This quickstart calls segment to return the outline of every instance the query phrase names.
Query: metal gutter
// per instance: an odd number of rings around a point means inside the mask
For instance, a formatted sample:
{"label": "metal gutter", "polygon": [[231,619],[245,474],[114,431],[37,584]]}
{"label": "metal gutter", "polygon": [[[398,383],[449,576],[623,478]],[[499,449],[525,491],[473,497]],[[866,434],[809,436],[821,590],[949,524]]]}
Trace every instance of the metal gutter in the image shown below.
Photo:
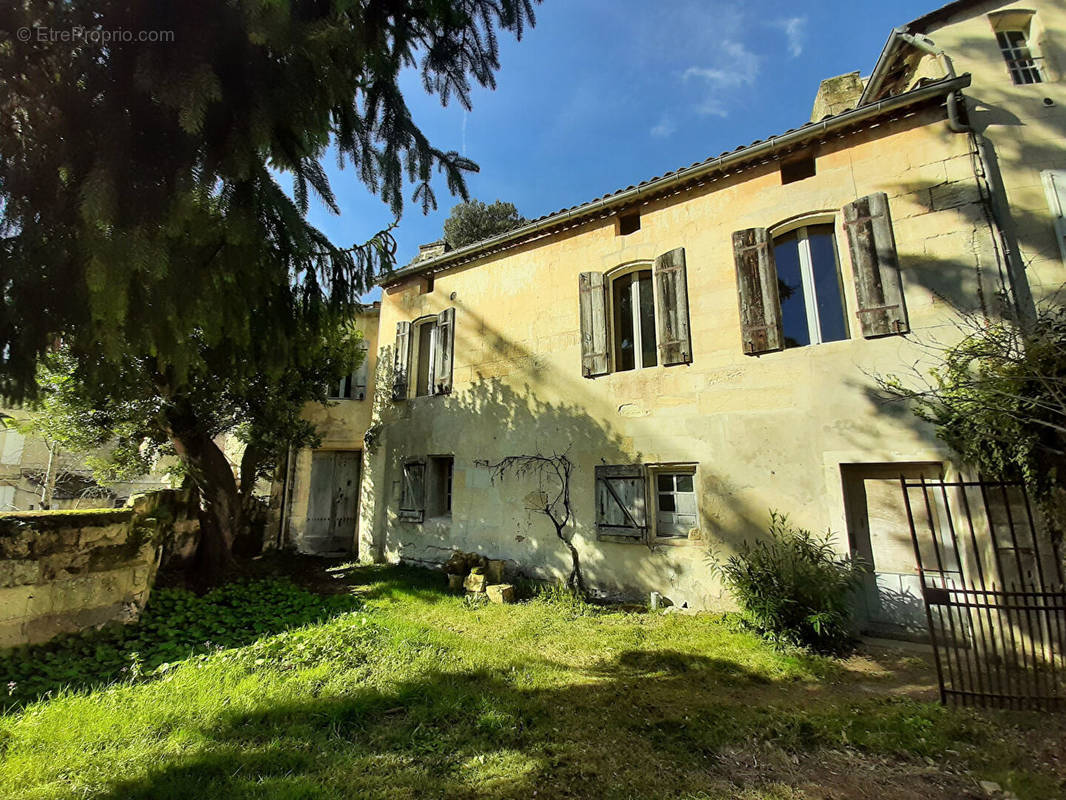
{"label": "metal gutter", "polygon": [[648,195],[655,195],[669,188],[762,156],[770,155],[808,139],[823,136],[831,132],[932,98],[950,94],[970,85],[970,74],[931,83],[915,90],[859,107],[771,138],[747,147],[730,152],[612,195],[550,215],[508,232],[402,268],[381,277],[376,284],[386,286],[427,271],[435,271],[494,249],[514,243],[567,222],[628,205]]}

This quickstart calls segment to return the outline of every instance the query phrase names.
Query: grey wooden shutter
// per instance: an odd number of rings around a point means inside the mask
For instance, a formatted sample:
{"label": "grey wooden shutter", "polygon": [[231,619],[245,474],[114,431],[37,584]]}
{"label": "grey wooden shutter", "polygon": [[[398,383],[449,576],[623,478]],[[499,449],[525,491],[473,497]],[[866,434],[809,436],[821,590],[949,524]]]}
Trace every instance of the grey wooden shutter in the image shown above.
{"label": "grey wooden shutter", "polygon": [[425,499],[425,463],[421,461],[404,463],[403,468],[403,481],[398,516],[403,520],[419,522],[423,521],[424,515]]}
{"label": "grey wooden shutter", "polygon": [[752,228],[734,232],[732,236],[737,277],[743,348],[745,353],[751,355],[780,350],[784,343],[777,275],[771,240],[766,229]]}
{"label": "grey wooden shutter", "polygon": [[452,390],[455,308],[447,308],[439,314],[437,319],[434,376],[434,385],[433,394],[449,394]]}
{"label": "grey wooden shutter", "polygon": [[640,542],[647,541],[646,483],[643,465],[620,465],[616,466],[599,466],[595,467],[596,491],[596,510],[597,532],[599,537],[621,541]]}
{"label": "grey wooden shutter", "polygon": [[657,295],[657,317],[659,360],[662,365],[691,363],[692,358],[688,308],[685,248],[677,248],[660,256],[655,260],[654,269],[655,290]]}
{"label": "grey wooden shutter", "polygon": [[605,285],[602,272],[586,272],[579,275],[580,320],[581,338],[582,373],[585,378],[608,373],[609,367]]}
{"label": "grey wooden shutter", "polygon": [[410,357],[411,327],[410,322],[398,322],[396,330],[394,376],[392,400],[403,400],[407,398],[408,390],[408,373]]}
{"label": "grey wooden shutter", "polygon": [[853,268],[858,304],[857,313],[864,337],[869,338],[909,332],[909,327],[904,301],[899,264],[886,193],[876,193],[858,199],[844,207],[843,213]]}
{"label": "grey wooden shutter", "polygon": [[333,475],[335,464],[335,453],[330,451],[316,451],[311,453],[311,464],[310,485],[308,493],[308,508],[302,548],[310,552],[322,552],[329,549],[327,543],[332,533],[333,517],[332,491],[333,487]]}

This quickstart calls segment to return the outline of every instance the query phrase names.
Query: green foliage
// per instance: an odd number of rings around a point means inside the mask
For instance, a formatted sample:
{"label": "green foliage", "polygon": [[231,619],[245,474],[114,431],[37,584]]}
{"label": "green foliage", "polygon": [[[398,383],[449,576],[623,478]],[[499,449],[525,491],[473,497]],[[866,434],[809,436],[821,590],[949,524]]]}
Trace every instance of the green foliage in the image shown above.
{"label": "green foliage", "polygon": [[852,640],[851,620],[853,593],[859,586],[866,567],[856,559],[838,556],[833,546],[831,531],[819,536],[793,526],[785,515],[770,511],[769,538],[743,543],[739,551],[723,561],[712,552],[711,561],[742,608],[746,624],[775,643],[808,647],[818,651],[837,652],[845,650]]}
{"label": "green foliage", "polygon": [[[399,85],[402,70],[417,67],[425,90],[468,107],[473,84],[493,88],[498,62],[497,30],[521,34],[533,21],[533,0],[402,0],[388,3],[308,2],[253,0],[198,4],[193,12],[184,0],[25,0],[4,5],[4,30],[27,29],[27,41],[6,36],[0,54],[0,282],[5,287],[0,302],[0,394],[20,397],[33,391],[37,361],[60,336],[88,372],[108,374],[132,356],[154,358],[159,371],[185,384],[187,372],[202,373],[204,348],[230,347],[237,365],[246,352],[290,355],[292,327],[313,322],[318,313],[349,313],[376,273],[392,267],[396,243],[388,230],[353,248],[339,247],[306,220],[312,194],[336,214],[340,210],[321,162],[330,152],[399,216],[408,187],[424,210],[436,206],[429,180],[439,170],[452,193],[465,196],[464,174],[477,166],[463,156],[434,147],[414,122]],[[125,31],[132,38],[47,40],[48,32]],[[138,33],[164,33],[163,42],[140,42]]]}
{"label": "green foliage", "polygon": [[599,609],[588,601],[582,592],[571,586],[557,583],[538,584],[533,590],[532,601],[570,618],[596,614]]}
{"label": "green foliage", "polygon": [[[852,797],[873,785],[882,796],[966,797],[975,778],[994,780],[1023,800],[1044,800],[1062,795],[1061,743],[1066,723],[1054,715],[1010,714],[940,707],[934,700],[897,696],[932,680],[930,670],[896,672],[896,655],[879,650],[876,673],[820,656],[772,647],[750,631],[733,631],[714,617],[620,613],[599,607],[596,614],[565,616],[550,601],[487,606],[470,614],[462,598],[446,593],[440,573],[404,567],[332,567],[330,585],[348,581],[363,600],[358,610],[276,633],[248,634],[245,644],[157,667],[153,678],[51,695],[0,715],[0,796],[14,800],[90,797],[153,800],[172,798],[517,798],[560,800],[573,797],[680,798]],[[789,785],[779,796],[766,789],[782,781]]]}
{"label": "green foliage", "polygon": [[956,344],[935,351],[936,366],[914,381],[895,376],[880,379],[880,386],[892,397],[909,401],[916,416],[935,425],[938,436],[986,478],[1023,479],[1039,498],[1044,497],[1060,482],[1066,445],[1066,309],[1050,304],[1039,309],[1035,320],[1024,325],[1010,313],[996,320],[977,314],[963,314],[960,326],[963,336]]}
{"label": "green foliage", "polygon": [[[21,704],[65,686],[96,686],[127,679],[145,679],[168,671],[174,664],[192,656],[247,645],[271,633],[311,623],[358,607],[351,596],[319,596],[280,579],[229,583],[202,596],[178,589],[160,589],[154,592],[139,622],[126,626],[116,625],[78,635],[62,636],[44,645],[25,647],[0,655],[0,705]],[[343,641],[324,643],[312,633],[302,633],[281,639],[282,643],[242,649],[242,658],[283,660],[279,648],[292,644],[299,659],[310,658],[327,650],[335,656]]]}
{"label": "green foliage", "polygon": [[497,201],[490,205],[475,199],[455,205],[444,224],[444,238],[450,248],[456,249],[514,229],[526,223],[526,219],[518,214],[516,207],[512,203]]}

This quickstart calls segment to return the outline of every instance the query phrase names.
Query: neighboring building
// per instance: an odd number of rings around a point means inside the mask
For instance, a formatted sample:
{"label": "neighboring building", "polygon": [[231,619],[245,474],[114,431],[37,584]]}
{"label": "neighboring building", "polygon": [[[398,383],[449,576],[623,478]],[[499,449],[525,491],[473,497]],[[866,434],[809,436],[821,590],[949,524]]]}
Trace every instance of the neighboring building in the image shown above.
{"label": "neighboring building", "polygon": [[[1066,10],[1061,3],[956,2],[893,32],[868,81],[850,74],[824,82],[810,124],[548,216],[510,232],[454,251],[429,250],[385,280],[378,341],[369,342],[378,359],[375,401],[343,401],[324,414],[324,449],[299,455],[289,487],[288,538],[303,550],[336,549],[352,536],[348,477],[360,475],[358,554],[361,559],[442,563],[455,548],[508,559],[533,576],[566,575],[571,560],[546,519],[528,508],[547,487],[516,477],[494,483],[484,463],[519,454],[566,453],[575,465],[570,489],[581,561],[588,584],[605,593],[662,593],[678,604],[709,608],[729,603],[707,562],[708,545],[726,552],[765,530],[770,508],[785,512],[800,526],[836,532],[840,551],[859,550],[876,564],[867,613],[871,627],[889,630],[909,624],[898,600],[913,595],[914,559],[899,496],[898,475],[958,474],[948,451],[908,410],[879,403],[873,378],[929,362],[925,343],[956,337],[954,305],[976,309],[1006,291],[1024,314],[1065,282],[1066,102],[1058,65],[1066,65]],[[317,465],[334,477],[315,483]],[[369,429],[368,458],[358,455]]]}
{"label": "neighboring building", "polygon": [[[50,471],[55,477],[51,509],[104,508],[122,506],[131,495],[171,487],[161,471],[137,480],[102,486],[96,482],[83,457],[61,449],[51,450],[47,442],[40,437],[24,434],[12,428],[0,428],[0,512],[35,510],[42,509],[45,494],[44,490]],[[20,420],[27,412],[6,409],[5,414]]]}
{"label": "neighboring building", "polygon": [[[366,356],[355,372],[330,389],[331,405],[310,405],[307,412],[315,422],[323,438],[316,450],[305,449],[291,454],[286,465],[286,481],[274,491],[279,509],[280,528],[277,540],[307,554],[353,552],[362,472],[363,452],[374,409],[376,356],[378,348],[379,303],[374,303],[356,317],[355,328],[362,333]],[[372,502],[372,498],[364,498],[363,503]]]}

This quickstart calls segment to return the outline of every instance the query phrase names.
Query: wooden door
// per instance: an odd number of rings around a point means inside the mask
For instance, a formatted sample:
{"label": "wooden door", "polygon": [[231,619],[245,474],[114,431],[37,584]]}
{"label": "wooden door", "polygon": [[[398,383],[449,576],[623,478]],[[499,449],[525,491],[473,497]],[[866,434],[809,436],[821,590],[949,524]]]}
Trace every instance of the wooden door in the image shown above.
{"label": "wooden door", "polygon": [[915,556],[900,480],[901,475],[911,479],[940,477],[943,467],[937,463],[895,463],[891,464],[861,464],[841,465],[851,549],[871,567],[871,573],[866,577],[859,601],[859,612],[863,631],[874,635],[920,640],[927,639],[927,623]]}
{"label": "wooden door", "polygon": [[312,454],[312,462],[307,520],[301,549],[309,553],[347,553],[355,550],[361,451],[317,451]]}

